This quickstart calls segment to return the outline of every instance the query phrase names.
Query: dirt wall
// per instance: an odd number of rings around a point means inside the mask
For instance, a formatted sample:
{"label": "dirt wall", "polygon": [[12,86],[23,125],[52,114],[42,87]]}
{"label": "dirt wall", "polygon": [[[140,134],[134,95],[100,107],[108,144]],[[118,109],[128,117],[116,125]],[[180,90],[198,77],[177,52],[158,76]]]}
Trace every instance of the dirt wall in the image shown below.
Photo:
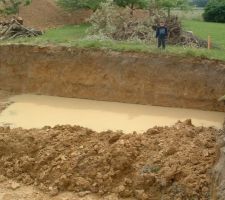
{"label": "dirt wall", "polygon": [[212,198],[214,200],[224,200],[225,198],[225,159],[225,123],[224,126],[217,138],[218,157],[217,162],[213,169],[213,174],[214,182],[213,180],[214,185],[213,189]]}
{"label": "dirt wall", "polygon": [[62,47],[44,47],[20,45],[0,46],[0,89],[13,92],[24,93],[30,93],[90,99],[154,105],[193,108],[207,110],[224,111],[224,105],[216,100],[225,93],[225,63],[219,61],[196,58],[180,57],[162,54],[124,53],[97,50],[90,50]]}

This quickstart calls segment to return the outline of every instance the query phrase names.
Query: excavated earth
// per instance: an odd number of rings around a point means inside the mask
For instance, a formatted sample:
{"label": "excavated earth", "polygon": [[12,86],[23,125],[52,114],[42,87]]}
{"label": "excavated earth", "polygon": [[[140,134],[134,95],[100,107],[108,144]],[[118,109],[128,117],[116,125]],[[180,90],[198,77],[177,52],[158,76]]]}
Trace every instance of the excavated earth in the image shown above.
{"label": "excavated earth", "polygon": [[104,195],[115,194],[120,198],[132,197],[138,199],[210,199],[212,182],[212,170],[217,158],[217,148],[216,137],[220,132],[214,128],[194,127],[188,119],[184,123],[179,122],[171,127],[157,127],[148,130],[143,134],[132,133],[126,134],[110,131],[98,133],[88,129],[76,126],[56,126],[52,128],[46,127],[39,129],[24,130],[20,128],[12,129],[5,127],[0,128],[0,180],[4,181],[8,178],[26,185],[33,185],[44,191],[54,195],[61,191],[71,191],[77,193],[92,193],[104,196]]}
{"label": "excavated earth", "polygon": [[[97,200],[101,199],[108,200],[128,199],[153,200],[166,199],[170,200],[181,199],[224,200],[224,147],[224,142],[221,142],[225,135],[223,131],[212,128],[196,127],[192,125],[191,120],[187,120],[183,122],[177,122],[173,127],[154,127],[141,134],[136,133],[124,134],[120,132],[107,131],[99,133],[83,127],[67,125],[26,130],[21,128],[11,129],[6,126],[0,128],[0,199],[5,200],[45,200],[49,199],[54,200]],[[0,95],[3,109],[9,105],[6,96],[13,95],[7,92],[0,91]]]}
{"label": "excavated earth", "polygon": [[[113,200],[125,198],[129,199],[152,200],[199,200],[225,200],[225,175],[224,171],[225,159],[224,141],[225,135],[223,130],[193,126],[190,119],[170,127],[154,127],[141,134],[135,132],[128,134],[112,131],[98,132],[82,127],[68,125],[26,130],[21,128],[11,129],[6,125],[0,128],[0,199],[6,200],[47,199],[57,200],[94,199],[102,199]],[[7,99],[14,93],[20,94],[29,93],[133,103],[203,109],[204,110],[224,111],[224,105],[216,100],[224,94],[225,86],[225,63],[213,60],[178,57],[169,55],[165,56],[145,54],[108,52],[62,47],[51,47],[17,46],[0,46],[0,112],[10,104]]]}

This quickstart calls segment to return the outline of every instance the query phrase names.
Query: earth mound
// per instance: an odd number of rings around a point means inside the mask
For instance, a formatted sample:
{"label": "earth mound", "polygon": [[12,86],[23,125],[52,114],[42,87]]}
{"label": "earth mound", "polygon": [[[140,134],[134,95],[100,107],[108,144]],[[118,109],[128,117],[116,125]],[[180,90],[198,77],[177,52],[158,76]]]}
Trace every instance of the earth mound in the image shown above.
{"label": "earth mound", "polygon": [[12,129],[5,127],[0,127],[0,175],[27,185],[35,185],[41,190],[55,194],[61,191],[67,191],[91,193],[99,194],[103,196],[109,194],[117,194],[119,198],[133,197],[136,199],[172,199],[200,199],[205,200],[210,198],[210,194],[212,169],[217,157],[216,136],[218,131],[212,128],[194,127],[189,119],[183,123],[179,122],[171,127],[157,127],[150,129],[143,134],[132,133],[127,135],[120,132],[116,132],[108,131],[99,133],[77,126],[64,125],[66,126],[45,127],[42,129],[37,129],[25,130],[20,128]]}
{"label": "earth mound", "polygon": [[[18,15],[23,18],[25,26],[41,29],[53,28],[59,26],[63,26],[69,24],[79,24],[85,21],[87,17],[89,17],[92,11],[88,10],[83,10],[72,12],[67,12],[65,11],[61,8],[57,6],[55,0],[32,0],[32,2],[30,5],[21,7]],[[6,17],[11,19],[11,16]]]}

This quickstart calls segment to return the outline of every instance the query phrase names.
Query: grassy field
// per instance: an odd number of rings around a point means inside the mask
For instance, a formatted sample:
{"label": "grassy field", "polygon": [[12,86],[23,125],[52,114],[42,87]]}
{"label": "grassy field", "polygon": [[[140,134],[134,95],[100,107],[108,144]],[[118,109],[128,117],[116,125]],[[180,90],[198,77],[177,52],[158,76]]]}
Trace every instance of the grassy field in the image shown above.
{"label": "grassy field", "polygon": [[185,20],[194,20],[203,21],[203,19],[202,15],[204,11],[203,9],[199,8],[195,8],[188,10],[184,11],[179,9],[174,9],[170,12],[174,15],[177,15],[180,19]]}
{"label": "grassy field", "polygon": [[212,42],[216,44],[216,45],[225,49],[225,24],[219,23],[202,22],[198,21],[189,20],[185,20],[184,19],[183,24],[187,31],[188,30],[192,30],[194,34],[202,38],[203,39],[207,40],[208,36],[210,36],[212,40]]}
{"label": "grassy field", "polygon": [[[84,48],[88,48],[107,49],[117,51],[123,51],[146,52],[154,52],[158,53],[159,51],[156,47],[156,45],[151,45],[145,44],[141,42],[136,41],[118,41],[90,36],[87,35],[87,30],[90,25],[82,24],[83,25],[70,26],[66,26],[61,28],[53,29],[46,31],[44,35],[36,38],[16,39],[18,40],[4,42],[3,44],[18,43],[46,45],[48,44],[61,45],[72,46]],[[184,20],[183,24],[186,30],[191,30],[198,36],[203,39],[207,39],[208,35],[211,35],[213,42],[220,48],[211,50],[201,49],[173,46],[168,46],[166,51],[160,52],[166,54],[170,53],[174,54],[192,56],[206,57],[212,59],[225,60],[225,24],[209,23],[198,21],[188,20]]]}

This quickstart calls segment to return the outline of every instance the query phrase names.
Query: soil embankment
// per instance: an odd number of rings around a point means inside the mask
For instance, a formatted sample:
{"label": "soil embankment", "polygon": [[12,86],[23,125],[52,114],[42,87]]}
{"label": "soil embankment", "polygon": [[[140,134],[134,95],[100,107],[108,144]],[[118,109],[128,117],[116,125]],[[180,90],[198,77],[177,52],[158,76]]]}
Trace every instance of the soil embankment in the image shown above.
{"label": "soil embankment", "polygon": [[224,105],[216,100],[225,93],[225,62],[219,61],[186,57],[180,57],[162,54],[163,55],[124,52],[120,53],[108,51],[80,49],[65,47],[44,47],[20,45],[0,46],[0,89],[20,93],[29,93],[89,99],[121,102],[164,106],[203,109],[202,110],[224,111]]}
{"label": "soil embankment", "polygon": [[214,178],[213,184],[214,182],[213,194],[212,194],[214,198],[211,199],[216,200],[224,200],[225,198],[225,160],[225,125],[223,129],[220,133],[218,138],[217,139],[217,144],[219,149],[220,147],[217,164],[215,166],[213,170],[213,180]]}
{"label": "soil embankment", "polygon": [[110,131],[98,133],[91,130],[75,126],[57,126],[53,128],[47,127],[40,129],[25,130],[19,129],[0,128],[0,171],[1,179],[9,178],[28,185],[32,184],[44,191],[48,191],[52,194],[56,194],[60,191],[68,191],[94,193],[101,195],[110,194],[116,194],[119,198],[126,197],[131,197],[142,200],[165,199],[197,199],[208,200],[210,195],[212,168],[216,160],[216,136],[219,132],[212,128],[194,127],[189,120],[183,123],[178,123],[170,128],[166,127],[156,127],[147,131],[143,134],[139,134],[135,133],[126,135],[119,132],[114,132]]}
{"label": "soil embankment", "polygon": [[[91,10],[79,10],[72,12],[68,12],[63,9],[57,5],[55,0],[32,0],[31,4],[27,6],[21,6],[19,10],[18,16],[22,17],[24,21],[24,24],[29,27],[32,27],[43,30],[60,26],[61,26],[84,23],[90,16],[92,12]],[[12,16],[0,16],[0,19],[11,19]]]}

